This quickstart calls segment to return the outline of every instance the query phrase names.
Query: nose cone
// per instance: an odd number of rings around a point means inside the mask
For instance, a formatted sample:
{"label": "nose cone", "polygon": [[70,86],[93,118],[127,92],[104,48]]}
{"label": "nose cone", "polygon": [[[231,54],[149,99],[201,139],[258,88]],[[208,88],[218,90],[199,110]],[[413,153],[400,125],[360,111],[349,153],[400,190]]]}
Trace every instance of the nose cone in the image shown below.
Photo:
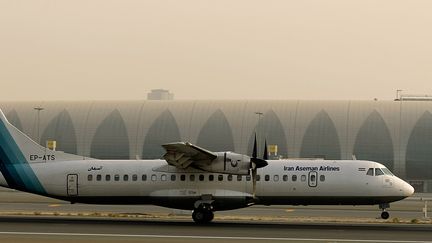
{"label": "nose cone", "polygon": [[403,190],[405,196],[408,197],[413,195],[415,190],[414,189],[411,185],[405,182],[404,182],[405,184]]}

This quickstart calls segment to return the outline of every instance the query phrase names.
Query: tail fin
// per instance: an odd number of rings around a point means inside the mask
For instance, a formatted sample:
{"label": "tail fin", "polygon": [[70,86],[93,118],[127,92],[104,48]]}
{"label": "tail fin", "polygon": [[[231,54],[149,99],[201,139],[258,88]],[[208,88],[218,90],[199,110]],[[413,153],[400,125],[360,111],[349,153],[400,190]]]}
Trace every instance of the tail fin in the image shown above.
{"label": "tail fin", "polygon": [[54,161],[68,161],[73,160],[92,159],[90,158],[84,158],[81,156],[66,153],[59,151],[54,151],[44,147],[40,145],[33,140],[11,124],[7,119],[0,108],[0,141],[1,149],[3,149],[7,152],[6,156],[10,159],[9,162],[14,163],[36,163]]}
{"label": "tail fin", "polygon": [[4,176],[9,187],[19,190],[41,194],[45,194],[45,191],[42,186],[30,165],[30,163],[41,163],[49,161],[81,160],[83,157],[47,149],[41,146],[34,141],[11,124],[10,124],[1,109],[0,110],[0,170],[3,176]]}

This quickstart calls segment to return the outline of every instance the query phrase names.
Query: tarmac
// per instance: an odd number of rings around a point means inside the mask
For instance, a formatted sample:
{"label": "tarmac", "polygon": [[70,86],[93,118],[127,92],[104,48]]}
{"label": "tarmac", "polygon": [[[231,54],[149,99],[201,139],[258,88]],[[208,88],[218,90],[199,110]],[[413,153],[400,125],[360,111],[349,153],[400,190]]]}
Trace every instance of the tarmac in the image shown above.
{"label": "tarmac", "polygon": [[0,242],[7,242],[146,242],[278,242],[282,241],[291,242],[432,242],[432,225],[418,224],[351,224],[329,223],[298,223],[227,221],[219,221],[206,225],[197,225],[189,221],[179,220],[147,220],[125,219],[68,218],[58,217],[10,217],[2,216],[0,220]]}
{"label": "tarmac", "polygon": [[283,241],[294,242],[432,242],[432,220],[424,217],[423,207],[425,203],[420,198],[431,198],[429,194],[417,195],[413,198],[392,204],[390,210],[391,217],[388,221],[379,218],[380,211],[377,206],[257,206],[236,210],[216,212],[214,222],[206,225],[196,225],[191,219],[191,211],[174,210],[148,205],[127,206],[71,204],[61,201],[3,189],[0,193],[0,242],[132,242],[269,242]]}

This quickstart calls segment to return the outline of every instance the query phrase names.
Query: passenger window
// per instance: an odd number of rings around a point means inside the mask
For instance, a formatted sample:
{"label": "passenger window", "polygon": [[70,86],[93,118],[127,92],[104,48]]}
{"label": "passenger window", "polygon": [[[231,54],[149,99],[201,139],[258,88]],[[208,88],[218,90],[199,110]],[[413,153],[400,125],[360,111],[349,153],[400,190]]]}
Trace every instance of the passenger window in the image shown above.
{"label": "passenger window", "polygon": [[133,176],[132,174],[132,179],[133,181],[137,181],[138,177],[135,173]]}
{"label": "passenger window", "polygon": [[374,169],[373,168],[369,168],[367,172],[367,175],[370,176],[374,176]]}
{"label": "passenger window", "polygon": [[128,175],[124,175],[123,178],[124,181],[128,181]]}
{"label": "passenger window", "polygon": [[171,175],[171,181],[176,181],[176,175],[172,174],[174,175]]}
{"label": "passenger window", "polygon": [[218,181],[223,181],[223,175],[218,175]]}
{"label": "passenger window", "polygon": [[157,179],[157,176],[154,174],[151,175],[151,180],[154,181],[158,180]]}
{"label": "passenger window", "polygon": [[377,176],[384,175],[384,174],[381,169],[377,168],[375,168],[375,176]]}
{"label": "passenger window", "polygon": [[186,175],[182,174],[180,177],[181,182],[182,181],[185,181],[186,179]]}
{"label": "passenger window", "polygon": [[297,181],[297,175],[292,175],[292,181],[295,181],[293,182]]}
{"label": "passenger window", "polygon": [[233,177],[232,175],[228,175],[228,181],[232,181]]}
{"label": "passenger window", "polygon": [[270,180],[270,176],[269,175],[265,175],[265,181],[269,181]]}
{"label": "passenger window", "polygon": [[93,180],[93,176],[92,175],[88,175],[88,179],[87,177],[88,181],[92,181]]}
{"label": "passenger window", "polygon": [[97,182],[98,181],[101,181],[102,177],[99,173],[96,177]]}
{"label": "passenger window", "polygon": [[146,181],[147,180],[147,176],[148,175],[144,174],[142,176],[142,181]]}
{"label": "passenger window", "polygon": [[306,175],[301,175],[301,181],[306,181]]}
{"label": "passenger window", "polygon": [[119,181],[120,179],[120,177],[117,173],[114,177],[115,182],[116,181]]}
{"label": "passenger window", "polygon": [[214,175],[209,175],[209,181],[214,181]]}
{"label": "passenger window", "polygon": [[106,181],[110,181],[111,177],[110,175],[106,175],[105,178]]}
{"label": "passenger window", "polygon": [[320,180],[321,182],[325,181],[325,175],[320,175]]}
{"label": "passenger window", "polygon": [[193,175],[190,175],[190,181],[195,181],[195,175],[191,174]]}
{"label": "passenger window", "polygon": [[204,175],[200,174],[199,176],[199,180],[202,181],[204,181]]}
{"label": "passenger window", "polygon": [[242,181],[242,176],[241,175],[237,175],[237,181]]}
{"label": "passenger window", "polygon": [[249,175],[246,176],[246,181],[251,181],[251,176]]}
{"label": "passenger window", "polygon": [[256,175],[256,180],[259,181],[260,181],[261,176],[260,175]]}
{"label": "passenger window", "polygon": [[166,181],[167,179],[167,175],[166,174],[162,174],[161,177],[161,181]]}
{"label": "passenger window", "polygon": [[283,175],[283,181],[288,181],[288,175]]}
{"label": "passenger window", "polygon": [[275,182],[279,181],[279,175],[274,175],[274,181],[277,181]]}

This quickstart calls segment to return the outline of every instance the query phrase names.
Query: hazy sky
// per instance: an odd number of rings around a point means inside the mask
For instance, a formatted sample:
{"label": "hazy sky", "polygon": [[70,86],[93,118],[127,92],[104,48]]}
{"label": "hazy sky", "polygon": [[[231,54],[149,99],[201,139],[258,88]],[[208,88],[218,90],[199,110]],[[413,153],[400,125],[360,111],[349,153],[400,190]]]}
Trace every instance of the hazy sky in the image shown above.
{"label": "hazy sky", "polygon": [[403,89],[407,93],[423,93],[432,94],[432,1],[368,0],[197,0],[106,0],[40,1],[0,0],[0,100],[105,99],[145,99],[148,91],[155,88],[165,88],[175,93],[175,99],[374,99],[394,99],[396,89]]}

